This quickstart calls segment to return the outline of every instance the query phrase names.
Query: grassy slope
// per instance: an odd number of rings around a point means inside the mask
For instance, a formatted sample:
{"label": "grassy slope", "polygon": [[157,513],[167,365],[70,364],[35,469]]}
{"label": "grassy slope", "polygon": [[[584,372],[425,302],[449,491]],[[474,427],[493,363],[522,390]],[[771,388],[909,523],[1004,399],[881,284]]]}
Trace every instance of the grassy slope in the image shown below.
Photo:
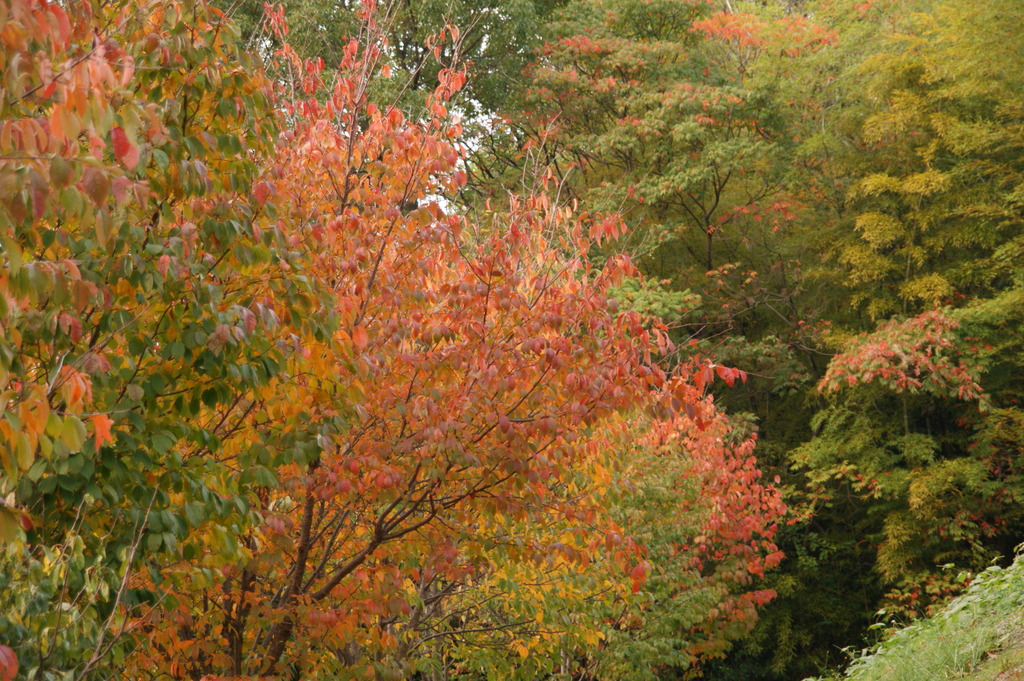
{"label": "grassy slope", "polygon": [[963,681],[1010,681],[1024,678],[1024,555],[1007,569],[993,568],[980,575],[965,594],[954,601],[938,615],[900,630],[871,653],[856,660],[842,677],[840,681],[943,681],[955,679]]}

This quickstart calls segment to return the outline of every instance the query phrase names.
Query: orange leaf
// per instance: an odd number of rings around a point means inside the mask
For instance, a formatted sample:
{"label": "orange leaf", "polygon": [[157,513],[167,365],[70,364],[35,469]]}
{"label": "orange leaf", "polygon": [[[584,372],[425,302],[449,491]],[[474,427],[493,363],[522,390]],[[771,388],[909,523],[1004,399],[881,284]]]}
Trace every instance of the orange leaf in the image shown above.
{"label": "orange leaf", "polygon": [[114,438],[111,432],[111,428],[113,421],[105,414],[97,414],[90,419],[94,429],[94,437],[96,448],[103,446],[106,442],[112,442]]}
{"label": "orange leaf", "polygon": [[367,346],[369,341],[367,332],[363,326],[357,326],[353,329],[352,338],[353,342],[358,349],[363,350]]}
{"label": "orange leaf", "polygon": [[98,168],[90,166],[84,170],[81,182],[82,188],[97,206],[102,206],[105,202],[109,194],[110,188],[110,184],[109,180],[104,172]]}

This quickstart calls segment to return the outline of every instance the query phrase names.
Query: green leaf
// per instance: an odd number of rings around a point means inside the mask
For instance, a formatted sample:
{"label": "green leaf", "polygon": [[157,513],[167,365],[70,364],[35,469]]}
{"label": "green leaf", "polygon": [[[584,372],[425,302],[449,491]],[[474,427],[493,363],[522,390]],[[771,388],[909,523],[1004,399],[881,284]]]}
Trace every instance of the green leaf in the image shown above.
{"label": "green leaf", "polygon": [[48,464],[45,459],[40,458],[36,460],[28,471],[27,476],[32,482],[36,482],[40,479],[47,468]]}
{"label": "green leaf", "polygon": [[188,502],[183,508],[185,516],[189,523],[193,527],[199,527],[205,520],[206,514],[202,506],[194,502]]}
{"label": "green leaf", "polygon": [[61,431],[61,440],[68,448],[72,452],[76,452],[81,450],[86,436],[86,429],[84,424],[75,416],[69,415],[64,418],[64,422]]}
{"label": "green leaf", "polygon": [[0,243],[2,243],[9,263],[10,271],[12,275],[17,275],[20,270],[22,263],[22,250],[19,243],[8,234],[4,234],[0,239]]}
{"label": "green leaf", "polygon": [[159,149],[154,149],[152,152],[153,159],[159,169],[165,171],[168,169],[170,162],[168,155],[163,151]]}

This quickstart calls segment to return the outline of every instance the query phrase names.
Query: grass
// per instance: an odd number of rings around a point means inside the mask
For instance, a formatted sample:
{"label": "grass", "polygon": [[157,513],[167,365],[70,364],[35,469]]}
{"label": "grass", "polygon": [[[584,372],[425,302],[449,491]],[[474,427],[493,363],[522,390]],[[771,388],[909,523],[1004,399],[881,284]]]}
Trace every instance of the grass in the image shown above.
{"label": "grass", "polygon": [[1024,556],[1020,556],[1009,569],[991,568],[980,575],[964,594],[950,603],[941,613],[900,630],[869,653],[857,658],[837,681],[1007,681],[1024,678]]}

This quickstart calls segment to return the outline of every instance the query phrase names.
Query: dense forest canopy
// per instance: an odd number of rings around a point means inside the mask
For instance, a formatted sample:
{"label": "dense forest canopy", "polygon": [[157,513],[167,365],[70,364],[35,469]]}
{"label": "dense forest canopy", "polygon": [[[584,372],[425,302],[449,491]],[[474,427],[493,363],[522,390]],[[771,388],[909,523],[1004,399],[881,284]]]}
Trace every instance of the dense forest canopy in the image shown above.
{"label": "dense forest canopy", "polygon": [[845,647],[862,647],[959,594],[992,562],[1009,564],[1024,534],[1024,4],[1015,0],[284,0],[0,0],[0,681],[133,679],[796,680],[843,667]]}

